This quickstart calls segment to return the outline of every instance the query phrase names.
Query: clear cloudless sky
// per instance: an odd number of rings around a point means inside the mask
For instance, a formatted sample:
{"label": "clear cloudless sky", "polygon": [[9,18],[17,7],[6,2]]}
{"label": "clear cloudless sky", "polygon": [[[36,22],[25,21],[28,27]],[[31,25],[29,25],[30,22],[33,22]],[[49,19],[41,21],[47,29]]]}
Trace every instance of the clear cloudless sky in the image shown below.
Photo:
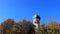
{"label": "clear cloudless sky", "polygon": [[32,22],[32,17],[37,11],[40,16],[41,18],[41,24],[44,20],[45,24],[48,24],[49,20],[54,20],[58,22],[60,22],[60,0],[0,0],[0,23],[9,18],[11,18],[15,20],[17,22],[22,20],[25,19]]}

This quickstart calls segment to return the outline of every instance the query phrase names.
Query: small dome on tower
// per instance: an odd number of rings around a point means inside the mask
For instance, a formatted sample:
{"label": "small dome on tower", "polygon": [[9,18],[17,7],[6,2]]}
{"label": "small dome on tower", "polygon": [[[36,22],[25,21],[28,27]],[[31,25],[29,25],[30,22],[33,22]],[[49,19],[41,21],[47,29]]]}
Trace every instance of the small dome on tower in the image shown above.
{"label": "small dome on tower", "polygon": [[34,20],[36,18],[40,20],[40,16],[37,14],[36,13],[33,17]]}

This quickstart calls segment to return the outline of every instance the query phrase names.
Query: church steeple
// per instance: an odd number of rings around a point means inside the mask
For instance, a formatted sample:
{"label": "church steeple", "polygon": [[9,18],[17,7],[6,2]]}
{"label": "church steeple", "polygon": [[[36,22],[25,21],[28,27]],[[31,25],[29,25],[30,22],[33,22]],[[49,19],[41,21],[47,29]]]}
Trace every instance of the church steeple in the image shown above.
{"label": "church steeple", "polygon": [[33,22],[34,26],[37,26],[35,28],[37,29],[40,25],[40,16],[37,14],[36,13],[33,17]]}

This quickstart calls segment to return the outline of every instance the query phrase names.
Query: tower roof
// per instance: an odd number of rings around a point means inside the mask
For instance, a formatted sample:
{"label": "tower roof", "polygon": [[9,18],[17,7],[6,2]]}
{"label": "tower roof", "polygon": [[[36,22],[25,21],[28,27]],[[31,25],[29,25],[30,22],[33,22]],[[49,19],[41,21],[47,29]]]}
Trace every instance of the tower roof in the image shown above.
{"label": "tower roof", "polygon": [[36,19],[40,19],[40,16],[37,14],[36,13],[33,17],[33,19],[38,18]]}

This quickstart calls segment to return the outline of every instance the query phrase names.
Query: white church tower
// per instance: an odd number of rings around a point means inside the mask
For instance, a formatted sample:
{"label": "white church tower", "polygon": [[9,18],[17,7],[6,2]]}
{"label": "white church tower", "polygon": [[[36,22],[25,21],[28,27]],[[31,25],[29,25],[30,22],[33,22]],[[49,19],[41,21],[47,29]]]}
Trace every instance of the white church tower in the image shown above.
{"label": "white church tower", "polygon": [[33,17],[33,23],[35,27],[34,26],[35,29],[39,28],[40,24],[40,16],[37,14],[36,13]]}

